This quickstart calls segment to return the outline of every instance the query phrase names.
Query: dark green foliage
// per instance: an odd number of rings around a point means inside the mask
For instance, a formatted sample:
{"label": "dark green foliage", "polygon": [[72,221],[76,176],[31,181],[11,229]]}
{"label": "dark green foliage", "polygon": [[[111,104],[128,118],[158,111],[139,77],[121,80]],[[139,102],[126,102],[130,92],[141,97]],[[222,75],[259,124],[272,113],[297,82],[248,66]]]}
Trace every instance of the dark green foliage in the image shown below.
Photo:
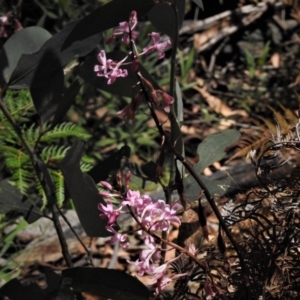
{"label": "dark green foliage", "polygon": [[[174,41],[179,32],[175,32],[175,22],[176,18],[174,13],[175,9],[171,5],[167,5],[166,3],[162,2],[156,4],[149,12],[147,15],[152,24],[154,25],[157,30],[167,35]],[[185,0],[176,0],[178,14],[177,18],[178,24],[178,30],[180,29],[183,21],[185,10]],[[174,3],[176,1],[172,0],[167,2]]]}
{"label": "dark green foliage", "polygon": [[[208,179],[204,176],[200,175],[205,168],[213,164],[214,162],[219,161],[224,158],[226,154],[225,152],[226,148],[230,146],[240,138],[240,134],[237,130],[233,130],[229,129],[229,130],[222,131],[209,136],[200,143],[198,147],[197,152],[200,158],[198,163],[194,167],[194,169],[197,173],[208,189],[212,195],[216,194],[220,195],[224,195],[229,187],[231,182],[231,178],[226,178],[225,180],[217,181],[212,181]],[[188,175],[184,180],[184,184],[187,195],[189,199],[197,199],[200,192],[200,188],[191,175]]]}
{"label": "dark green foliage", "polygon": [[73,30],[63,43],[62,47],[62,51],[69,47],[72,47],[76,42],[81,41],[98,33],[111,28],[118,26],[120,22],[127,20],[131,12],[131,11],[135,10],[140,17],[146,14],[155,4],[153,0],[143,0],[142,2],[139,0],[115,0],[97,9],[92,13],[83,19],[75,26]]}
{"label": "dark green foliage", "polygon": [[75,208],[81,223],[88,236],[95,237],[101,237],[110,235],[105,228],[107,221],[99,218],[99,214],[97,207],[99,203],[106,204],[99,194],[96,186],[92,178],[88,175],[82,172],[80,168],[80,161],[83,154],[84,148],[83,142],[79,142],[71,147],[66,155],[59,165],[59,167],[63,174],[67,188],[72,197]]}
{"label": "dark green foliage", "polygon": [[[84,141],[90,137],[82,128],[75,124],[67,122],[56,125],[53,129],[48,131],[51,125],[45,124],[43,130],[35,123],[29,125],[30,117],[33,113],[33,105],[29,93],[25,91],[19,92],[7,92],[6,105],[17,123],[20,124],[23,134],[29,146],[34,147],[36,152],[40,154],[41,158],[48,166],[53,180],[55,184],[57,200],[60,207],[65,199],[64,194],[64,181],[61,173],[57,167],[57,163],[62,160],[69,148],[64,142],[68,138],[77,138]],[[18,137],[14,131],[11,125],[6,119],[2,113],[0,113],[0,125],[2,130],[0,130],[0,150],[4,159],[4,164],[5,168],[11,175],[9,179],[11,183],[20,191],[22,195],[29,196],[33,193],[37,192],[40,196],[42,200],[41,208],[45,207],[47,203],[43,190],[35,173],[28,154],[22,146]],[[92,166],[86,162],[83,166],[85,171],[88,171]],[[39,143],[36,144],[39,139]]]}
{"label": "dark green foliage", "polygon": [[149,292],[146,286],[143,285],[138,279],[131,276],[122,271],[102,268],[97,268],[77,267],[63,270],[62,276],[65,278],[71,279],[71,285],[75,291],[88,293],[95,296],[119,300],[144,300],[149,299]]}
{"label": "dark green foliage", "polygon": [[[12,80],[12,76],[19,62],[20,58],[26,54],[30,54],[38,51],[41,47],[52,35],[46,30],[42,28],[38,27],[30,27],[16,33],[7,41],[2,49],[0,56],[0,81],[1,85],[7,84]],[[30,68],[26,70],[27,74],[31,69]],[[24,77],[24,74],[21,75]],[[22,86],[18,87],[21,88]]]}

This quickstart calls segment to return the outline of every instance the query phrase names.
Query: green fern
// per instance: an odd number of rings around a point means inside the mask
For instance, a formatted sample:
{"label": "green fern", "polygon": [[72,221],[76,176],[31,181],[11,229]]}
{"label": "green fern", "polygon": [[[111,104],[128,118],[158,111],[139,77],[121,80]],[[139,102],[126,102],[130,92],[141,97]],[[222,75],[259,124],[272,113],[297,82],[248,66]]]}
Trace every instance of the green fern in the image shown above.
{"label": "green fern", "polygon": [[93,166],[91,164],[83,162],[82,163],[81,161],[80,166],[82,172],[87,172],[91,170]]}
{"label": "green fern", "polygon": [[[12,91],[8,90],[6,94],[5,103],[13,118],[16,122],[25,122],[29,121],[29,117],[34,114],[34,108],[29,91],[27,90],[16,91]],[[0,115],[0,126],[4,126],[2,122],[7,122],[7,121],[1,110]]]}
{"label": "green fern", "polygon": [[25,139],[30,146],[33,146],[37,140],[40,134],[40,130],[38,126],[35,124],[33,124],[29,127],[23,126],[22,128],[22,132]]}
{"label": "green fern", "polygon": [[70,137],[74,137],[85,140],[91,137],[90,134],[86,133],[81,127],[73,123],[69,122],[65,122],[63,123],[58,125],[52,130],[43,135],[41,141],[44,142],[49,142],[58,141],[58,139]]}
{"label": "green fern", "polygon": [[11,126],[8,122],[2,122],[2,125],[0,125],[0,144],[8,144],[6,143],[17,145],[19,144],[19,139],[17,135]]}
{"label": "green fern", "polygon": [[[14,92],[9,91],[4,102],[14,119],[21,128],[23,135],[27,142],[31,147],[35,146],[35,151],[39,154],[43,161],[47,164],[55,185],[55,189],[58,205],[61,207],[65,199],[65,194],[64,179],[62,174],[52,162],[56,163],[62,160],[70,147],[62,144],[69,138],[76,138],[83,140],[90,138],[89,134],[85,132],[83,128],[70,122],[66,122],[55,126],[52,130],[47,132],[47,128],[49,128],[50,124],[44,124],[45,133],[40,139],[38,145],[36,145],[41,133],[39,125],[34,123],[29,126],[25,123],[31,122],[29,117],[34,113],[34,109],[30,95],[28,91]],[[11,175],[10,182],[19,189],[21,193],[28,196],[31,193],[37,193],[40,197],[42,210],[47,204],[46,196],[32,166],[28,155],[23,148],[18,137],[10,124],[6,119],[2,112],[0,112],[0,150],[4,159],[4,166]],[[81,168],[84,172],[91,170],[93,160],[85,156],[82,161]]]}
{"label": "green fern", "polygon": [[46,208],[47,202],[47,198],[43,188],[41,184],[35,175],[36,181],[36,187],[39,197],[40,195],[41,205],[40,210],[42,211]]}
{"label": "green fern", "polygon": [[41,158],[46,162],[48,162],[50,160],[58,161],[62,160],[65,156],[67,152],[70,147],[68,146],[61,146],[55,145],[52,145],[44,147],[41,153]]}
{"label": "green fern", "polygon": [[56,197],[58,206],[60,207],[63,205],[65,198],[65,193],[64,178],[62,174],[59,170],[51,170],[51,174],[55,184],[56,190]]}

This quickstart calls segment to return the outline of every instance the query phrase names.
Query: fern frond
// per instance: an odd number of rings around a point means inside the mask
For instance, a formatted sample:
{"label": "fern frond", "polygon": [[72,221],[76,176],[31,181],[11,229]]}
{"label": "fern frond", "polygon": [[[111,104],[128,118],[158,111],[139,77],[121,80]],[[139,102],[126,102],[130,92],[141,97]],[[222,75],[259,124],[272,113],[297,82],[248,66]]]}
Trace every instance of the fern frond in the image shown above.
{"label": "fern frond", "polygon": [[81,161],[80,166],[82,172],[86,172],[90,171],[93,167],[92,165],[87,163],[82,162]]}
{"label": "fern frond", "polygon": [[276,133],[276,122],[274,122],[274,120],[265,119],[265,118],[258,116],[257,115],[257,119],[261,120],[262,121],[264,126],[263,126],[254,120],[254,122],[262,131],[263,132],[270,131],[268,132]]}
{"label": "fern frond", "polygon": [[236,145],[238,149],[235,153],[229,160],[230,161],[236,158],[245,157],[249,154],[251,150],[256,149],[258,158],[261,154],[266,144],[269,140],[271,136],[271,135],[270,131],[264,130],[259,130],[253,131],[253,129],[244,129],[242,133],[242,137],[241,138]]}
{"label": "fern frond", "polygon": [[279,126],[283,132],[283,133],[287,133],[290,129],[289,123],[286,119],[284,115],[276,110],[270,106],[267,107],[273,112],[273,114],[275,119]]}
{"label": "fern frond", "polygon": [[[23,122],[28,121],[28,117],[30,116],[30,113],[34,113],[34,108],[31,97],[29,91],[25,90],[20,90],[22,91],[7,91],[5,99],[5,103],[7,108],[16,122]],[[0,112],[0,125],[3,125],[3,123],[6,119],[2,112]]]}
{"label": "fern frond", "polygon": [[83,157],[81,159],[82,162],[88,164],[93,165],[95,161],[94,158],[91,157],[86,155],[83,155]]}
{"label": "fern frond", "polygon": [[2,142],[6,144],[8,143],[17,145],[18,144],[20,143],[17,135],[9,123],[5,120],[0,126],[0,143]]}
{"label": "fern frond", "polygon": [[33,123],[31,126],[26,128],[25,125],[22,129],[23,135],[27,142],[31,145],[35,144],[35,143],[39,136],[40,132],[40,131],[39,127],[35,124]]}
{"label": "fern frond", "polygon": [[50,159],[59,161],[63,159],[65,156],[67,152],[70,147],[66,146],[51,145],[43,148],[41,155],[41,158],[46,162],[50,160]]}
{"label": "fern frond", "polygon": [[28,170],[24,168],[18,168],[13,171],[11,179],[11,183],[24,195],[27,195],[28,190],[30,186],[34,179],[34,175],[31,170]]}
{"label": "fern frond", "polygon": [[91,137],[90,134],[86,133],[83,128],[73,123],[67,122],[66,122],[56,126],[54,129],[46,133],[41,139],[42,142],[49,142],[56,141],[57,143],[57,139],[71,137],[76,137],[80,139],[85,140]]}
{"label": "fern frond", "polygon": [[62,174],[59,170],[51,170],[51,174],[54,182],[55,184],[56,198],[58,207],[60,207],[62,206],[65,199],[65,193],[64,178]]}
{"label": "fern frond", "polygon": [[26,153],[19,149],[17,149],[13,147],[4,145],[0,145],[0,150],[5,158],[5,162],[6,166],[10,169],[22,168],[25,163],[29,162],[29,157]]}
{"label": "fern frond", "polygon": [[243,134],[241,140],[236,144],[239,149],[229,160],[230,161],[236,158],[243,157],[247,156],[251,150],[257,150],[257,158],[263,153],[264,149],[270,146],[270,141],[274,142],[274,136],[278,137],[277,139],[284,141],[294,138],[294,134],[292,134],[292,130],[297,125],[298,119],[294,113],[290,110],[286,108],[281,105],[282,112],[275,111],[272,107],[268,107],[273,112],[276,122],[257,116],[257,119],[260,119],[263,123],[263,125],[259,124],[257,120],[252,120],[259,128],[259,130],[243,130]]}
{"label": "fern frond", "polygon": [[295,126],[298,122],[298,118],[294,112],[288,108],[284,107],[283,105],[279,103],[280,108],[281,108],[284,113],[286,118],[290,125]]}
{"label": "fern frond", "polygon": [[37,181],[37,189],[39,196],[40,194],[41,204],[42,204],[40,210],[42,211],[46,208],[47,202],[47,198],[45,193],[40,182],[41,181]]}

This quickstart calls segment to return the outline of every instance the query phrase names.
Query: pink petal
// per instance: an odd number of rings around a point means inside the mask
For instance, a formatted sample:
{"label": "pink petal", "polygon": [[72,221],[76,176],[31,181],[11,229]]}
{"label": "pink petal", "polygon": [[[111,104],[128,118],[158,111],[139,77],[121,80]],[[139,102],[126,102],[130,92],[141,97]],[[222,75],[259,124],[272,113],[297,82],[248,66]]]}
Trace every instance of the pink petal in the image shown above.
{"label": "pink petal", "polygon": [[155,32],[153,32],[148,35],[151,36],[153,44],[156,45],[159,43],[160,38],[160,34]]}

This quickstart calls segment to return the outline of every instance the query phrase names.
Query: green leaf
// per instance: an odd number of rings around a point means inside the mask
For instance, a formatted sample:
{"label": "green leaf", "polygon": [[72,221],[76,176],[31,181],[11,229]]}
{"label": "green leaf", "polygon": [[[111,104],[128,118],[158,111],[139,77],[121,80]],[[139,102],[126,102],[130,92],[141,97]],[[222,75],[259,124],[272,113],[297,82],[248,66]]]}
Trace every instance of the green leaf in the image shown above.
{"label": "green leaf", "polygon": [[36,208],[27,200],[25,200],[22,194],[6,180],[0,180],[0,213],[7,213],[11,211],[16,211],[22,213],[27,222],[31,223],[35,221],[41,217],[42,213]]}
{"label": "green leaf", "polygon": [[80,221],[87,235],[93,237],[103,237],[111,235],[105,228],[107,221],[100,218],[99,216],[98,203],[106,204],[100,195],[91,177],[81,171],[80,166],[80,160],[82,156],[84,148],[83,142],[79,142],[70,148],[67,154],[59,165],[64,177],[67,187],[72,199]]}
{"label": "green leaf", "polygon": [[75,55],[83,56],[90,52],[95,48],[101,37],[100,34],[95,35],[85,39],[81,42],[76,43],[64,51],[61,51],[61,47],[66,38],[73,29],[80,21],[75,21],[70,23],[61,31],[48,40],[38,52],[31,54],[23,54],[14,71],[11,77],[10,83],[12,88],[16,88],[20,89],[25,88],[36,88],[44,86],[55,72],[62,69],[65,65],[71,61]]}
{"label": "green leaf", "polygon": [[[211,180],[206,177],[202,175],[198,175],[207,188],[212,196],[217,195],[221,196],[225,194],[229,187],[231,186],[232,182],[231,178],[227,178],[220,180]],[[199,186],[192,176],[189,175],[189,176],[184,179],[184,187],[186,195],[190,201],[192,201],[196,200],[199,196],[202,189]]]}
{"label": "green leaf", "polygon": [[0,57],[0,81],[2,85],[7,84],[10,80],[13,73],[22,55],[27,54],[31,54],[37,52],[52,35],[46,30],[42,28],[38,27],[29,27],[15,33],[4,45],[1,52]]}
{"label": "green leaf", "polygon": [[[231,129],[223,131],[210,135],[202,141],[198,147],[197,152],[199,156],[199,162],[193,167],[196,172],[208,189],[211,195],[219,194],[220,196],[225,194],[231,183],[231,179],[227,178],[223,180],[217,181],[213,181],[209,179],[204,176],[200,175],[203,170],[207,167],[211,165],[215,162],[220,160],[224,158],[226,154],[225,149],[235,142],[240,138],[240,133],[236,130]],[[196,200],[200,193],[201,189],[194,179],[190,174],[184,180],[184,186],[186,195],[191,201]]]}
{"label": "green leaf", "polygon": [[149,293],[148,288],[141,283],[138,279],[129,275],[124,272],[117,270],[101,268],[76,267],[62,270],[62,276],[65,278],[71,278],[71,286],[76,292],[87,293],[100,298],[120,300],[145,300],[149,299]]}
{"label": "green leaf", "polygon": [[123,157],[127,157],[127,159],[130,155],[130,148],[126,145],[120,149],[107,158],[97,163],[97,165],[92,168],[93,169],[88,172],[88,174],[94,181],[96,183],[107,180],[108,177],[111,171],[119,169],[121,165],[121,161]]}
{"label": "green leaf", "polygon": [[219,161],[224,158],[226,154],[225,150],[231,145],[236,142],[240,138],[240,134],[237,130],[229,129],[230,130],[225,130],[211,135],[206,138],[202,141],[198,147],[197,152],[199,156],[199,161],[194,167],[198,174],[199,174],[207,167],[211,165],[215,162]]}
{"label": "green leaf", "polygon": [[82,19],[75,27],[67,38],[62,46],[62,50],[67,48],[77,41],[79,41],[108,29],[119,26],[120,22],[128,21],[131,12],[134,10],[137,12],[138,17],[141,17],[147,13],[153,6],[155,2],[152,0],[114,0],[109,3],[100,7],[93,12],[89,15]]}
{"label": "green leaf", "polygon": [[75,80],[68,88],[66,92],[64,94],[60,104],[58,106],[51,124],[51,128],[52,128],[58,124],[58,123],[64,116],[67,112],[78,94],[81,87],[79,80]]}
{"label": "green leaf", "polygon": [[0,290],[0,293],[3,297],[16,300],[27,300],[31,299],[48,300],[49,298],[41,288],[35,283],[31,283],[27,285],[22,285],[20,281],[19,280],[15,278],[6,283]]}
{"label": "green leaf", "polygon": [[183,103],[181,90],[179,84],[177,80],[175,82],[176,101],[176,116],[179,123],[183,121]]}
{"label": "green leaf", "polygon": [[[54,73],[52,73],[49,77],[46,84],[42,86],[35,88],[31,88],[30,90],[33,102],[37,112],[40,117],[42,122],[46,122],[55,112],[59,104],[62,103],[62,95],[64,88],[64,74],[62,68],[58,67],[60,66],[59,60],[55,62],[59,65]],[[41,79],[38,77],[34,77],[32,81],[32,86],[36,86],[40,85],[34,83],[37,82]],[[44,68],[43,59],[39,64],[38,68]],[[35,74],[39,74],[38,70]],[[43,58],[48,59],[47,56]]]}
{"label": "green leaf", "polygon": [[[178,32],[175,32],[175,27],[174,25],[176,20],[175,15],[175,10],[172,5],[163,2],[156,4],[149,12],[147,15],[152,24],[156,27],[157,30],[167,35],[174,41],[176,36],[178,35]],[[185,0],[177,0],[178,22],[178,29],[180,29],[184,18],[185,8]],[[170,2],[174,3],[174,0],[171,0],[167,2]]]}

